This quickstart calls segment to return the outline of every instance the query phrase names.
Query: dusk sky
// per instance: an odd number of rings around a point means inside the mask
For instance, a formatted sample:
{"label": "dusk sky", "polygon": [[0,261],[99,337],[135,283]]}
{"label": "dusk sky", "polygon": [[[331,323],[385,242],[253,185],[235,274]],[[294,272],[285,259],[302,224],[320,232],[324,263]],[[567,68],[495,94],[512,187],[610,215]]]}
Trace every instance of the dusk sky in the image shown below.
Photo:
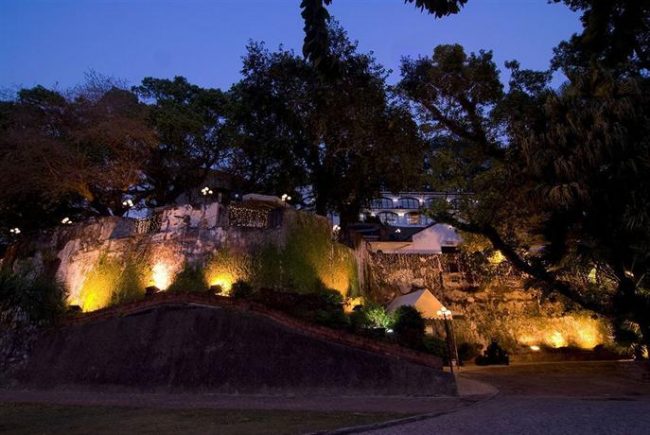
{"label": "dusk sky", "polygon": [[[0,0],[0,89],[33,86],[37,84],[66,88],[82,82],[84,72],[92,70],[136,84],[145,76],[170,77],[181,74],[200,86],[227,88],[240,77],[241,58],[248,40],[265,41],[272,50],[281,44],[300,53],[303,36],[298,0]],[[400,0],[335,0],[330,10],[364,51],[373,50],[380,63],[394,70],[392,81],[397,80],[400,58],[405,55],[429,55],[437,44],[459,42],[469,51],[492,49],[499,67],[508,59],[518,59],[525,68],[546,68],[556,44],[580,29],[578,16],[562,5],[549,5],[546,0],[471,0],[458,16],[437,20]]]}

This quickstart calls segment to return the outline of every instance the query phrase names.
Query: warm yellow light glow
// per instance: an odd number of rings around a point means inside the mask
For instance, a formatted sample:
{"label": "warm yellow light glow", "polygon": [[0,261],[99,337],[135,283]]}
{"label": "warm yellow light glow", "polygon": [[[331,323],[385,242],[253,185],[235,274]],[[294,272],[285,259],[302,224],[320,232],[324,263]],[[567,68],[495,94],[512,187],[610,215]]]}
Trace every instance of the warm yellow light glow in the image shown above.
{"label": "warm yellow light glow", "polygon": [[496,250],[493,254],[488,257],[488,260],[491,264],[496,265],[500,264],[507,259],[505,257],[500,250]]}
{"label": "warm yellow light glow", "polygon": [[599,335],[595,328],[587,326],[577,330],[577,335],[576,340],[579,347],[587,349],[592,348],[599,344]]}
{"label": "warm yellow light glow", "polygon": [[540,347],[536,345],[531,345],[530,348],[532,351],[539,351],[540,349]]}
{"label": "warm yellow light glow", "polygon": [[550,345],[555,348],[566,347],[568,343],[567,342],[563,335],[558,331],[554,331],[547,339]]}
{"label": "warm yellow light glow", "polygon": [[231,292],[232,285],[235,280],[233,276],[228,273],[222,272],[208,278],[208,283],[209,281],[210,286],[218,286],[222,288],[222,293],[227,295]]}
{"label": "warm yellow light glow", "polygon": [[354,307],[360,306],[364,304],[364,298],[362,297],[349,297],[351,298],[346,298],[344,305],[344,310],[346,313],[350,313],[356,308]]}
{"label": "warm yellow light glow", "polygon": [[158,262],[153,266],[152,271],[152,276],[150,284],[154,285],[156,287],[161,290],[166,290],[170,285],[172,281],[172,275],[169,267],[166,263]]}
{"label": "warm yellow light glow", "polygon": [[597,271],[596,267],[593,267],[590,271],[588,275],[588,278],[589,282],[593,283],[597,283]]}
{"label": "warm yellow light glow", "polygon": [[82,311],[86,312],[93,311],[106,307],[109,303],[110,299],[109,293],[106,289],[97,287],[98,288],[90,288],[84,296],[82,303],[81,302]]}
{"label": "warm yellow light glow", "polygon": [[517,334],[517,341],[521,344],[528,347],[543,344],[547,346],[556,348],[568,346],[573,346],[585,349],[591,349],[600,344],[606,344],[609,339],[609,332],[606,325],[600,320],[584,314],[576,314],[553,318],[541,318],[535,321],[527,321],[517,326],[515,330],[519,329],[522,332]]}

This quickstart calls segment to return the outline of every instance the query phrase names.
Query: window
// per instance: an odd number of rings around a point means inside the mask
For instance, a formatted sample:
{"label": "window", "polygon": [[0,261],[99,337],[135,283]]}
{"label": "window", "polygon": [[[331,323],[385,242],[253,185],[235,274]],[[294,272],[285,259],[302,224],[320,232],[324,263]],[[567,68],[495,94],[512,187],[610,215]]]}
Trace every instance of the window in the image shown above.
{"label": "window", "polygon": [[396,213],[390,212],[382,212],[378,214],[378,217],[381,222],[386,225],[392,225],[396,224],[398,219],[398,215]]}
{"label": "window", "polygon": [[394,203],[392,199],[390,198],[382,197],[384,198],[379,198],[372,201],[371,206],[372,209],[381,209],[394,208]]}
{"label": "window", "polygon": [[399,203],[399,208],[404,209],[418,209],[420,206],[419,200],[415,198],[409,197],[403,197],[405,198],[400,198]]}
{"label": "window", "polygon": [[421,219],[422,217],[420,213],[416,212],[409,212],[407,215],[407,221],[408,225],[420,225],[422,221]]}
{"label": "window", "polygon": [[431,197],[426,200],[426,207],[430,208],[431,207],[437,204],[440,204],[440,202],[445,200],[445,196],[443,195],[438,195]]}

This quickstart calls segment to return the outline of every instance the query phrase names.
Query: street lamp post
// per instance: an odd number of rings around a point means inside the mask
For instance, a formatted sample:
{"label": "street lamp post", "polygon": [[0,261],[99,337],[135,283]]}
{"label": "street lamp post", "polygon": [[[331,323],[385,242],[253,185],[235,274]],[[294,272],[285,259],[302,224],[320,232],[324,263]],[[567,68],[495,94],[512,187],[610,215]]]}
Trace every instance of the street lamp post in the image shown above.
{"label": "street lamp post", "polygon": [[443,306],[437,313],[438,317],[442,317],[444,322],[446,337],[449,361],[449,365],[451,373],[454,374],[454,361],[458,362],[458,356],[456,347],[452,321],[452,314],[450,310]]}

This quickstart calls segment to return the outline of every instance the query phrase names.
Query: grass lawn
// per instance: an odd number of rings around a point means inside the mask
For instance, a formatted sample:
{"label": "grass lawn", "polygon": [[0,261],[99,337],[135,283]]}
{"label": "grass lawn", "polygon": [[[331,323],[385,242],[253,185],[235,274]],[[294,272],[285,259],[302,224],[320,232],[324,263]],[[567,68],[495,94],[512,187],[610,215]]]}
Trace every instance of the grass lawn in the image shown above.
{"label": "grass lawn", "polygon": [[140,433],[163,434],[180,433],[258,434],[294,434],[335,429],[349,426],[369,424],[407,416],[403,414],[385,413],[328,412],[302,411],[248,410],[222,410],[200,409],[181,410],[140,408],[86,406],[69,406],[26,404],[12,404],[2,403],[0,407],[0,433],[23,434],[120,434]]}

